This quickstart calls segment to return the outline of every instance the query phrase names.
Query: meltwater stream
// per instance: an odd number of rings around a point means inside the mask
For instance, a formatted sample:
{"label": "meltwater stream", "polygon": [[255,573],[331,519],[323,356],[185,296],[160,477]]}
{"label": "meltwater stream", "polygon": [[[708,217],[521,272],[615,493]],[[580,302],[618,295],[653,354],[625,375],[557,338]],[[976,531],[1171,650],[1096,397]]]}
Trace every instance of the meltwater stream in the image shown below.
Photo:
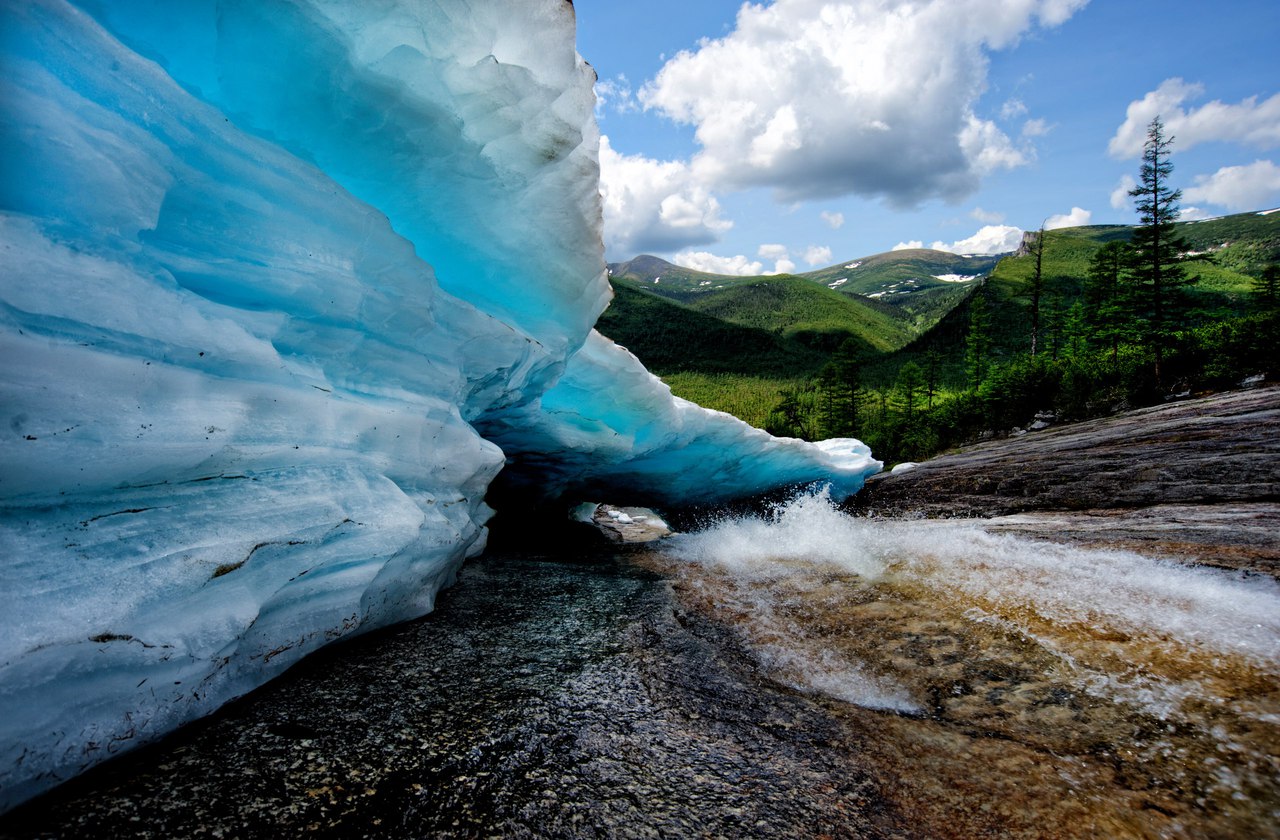
{"label": "meltwater stream", "polygon": [[832,707],[852,720],[881,729],[877,753],[902,805],[921,802],[920,815],[944,833],[992,827],[1025,836],[1268,837],[1280,834],[1280,588],[1272,578],[1233,575],[1121,551],[1089,550],[984,531],[978,524],[936,520],[867,520],[844,515],[822,494],[798,496],[765,516],[727,519],[668,542],[661,566],[685,601],[735,627],[740,640],[770,677],[803,692],[837,701]]}
{"label": "meltwater stream", "polygon": [[262,689],[158,745],[106,765],[0,819],[0,837],[355,836],[422,837],[1117,838],[1280,838],[1280,589],[1271,578],[1225,574],[1127,553],[1076,549],[1030,539],[990,535],[976,525],[953,522],[868,520],[846,516],[821,494],[795,498],[766,516],[729,519],[642,548],[493,551],[468,563],[429,617],[321,651]]}

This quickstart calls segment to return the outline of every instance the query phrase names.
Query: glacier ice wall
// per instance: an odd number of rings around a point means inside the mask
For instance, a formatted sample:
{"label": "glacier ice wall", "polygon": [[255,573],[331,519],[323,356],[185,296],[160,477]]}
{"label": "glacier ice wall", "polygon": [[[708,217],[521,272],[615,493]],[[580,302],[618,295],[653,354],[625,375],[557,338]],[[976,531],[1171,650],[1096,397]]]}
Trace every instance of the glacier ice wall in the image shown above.
{"label": "glacier ice wall", "polygon": [[676,397],[631,354],[593,331],[580,351],[571,358],[564,376],[532,407],[496,413],[477,422],[486,437],[510,452],[528,453],[502,476],[507,485],[526,488],[528,492],[609,501],[685,505],[730,500],[793,484],[823,480],[838,499],[860,490],[865,477],[881,467],[863,443],[848,438],[813,443],[774,437],[721,412],[712,411]]}
{"label": "glacier ice wall", "polygon": [[602,255],[591,69],[574,53],[573,8],[563,0],[300,0],[263,3],[258,0],[13,0],[0,8],[0,604],[0,810],[241,695],[327,642],[425,613],[463,560],[484,548],[487,488],[503,467],[529,494],[641,498],[653,504],[727,498],[786,483],[824,479],[851,493],[877,465],[856,441],[811,445],[774,439],[729,417],[677,400],[632,357],[590,330],[609,297]]}

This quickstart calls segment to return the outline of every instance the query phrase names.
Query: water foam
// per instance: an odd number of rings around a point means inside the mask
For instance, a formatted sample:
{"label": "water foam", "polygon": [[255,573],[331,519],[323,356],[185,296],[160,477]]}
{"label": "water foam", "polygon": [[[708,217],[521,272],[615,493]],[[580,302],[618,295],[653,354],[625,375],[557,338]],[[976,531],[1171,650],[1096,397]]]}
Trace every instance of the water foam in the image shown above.
{"label": "water foam", "polygon": [[[973,522],[928,520],[887,522],[855,518],[841,512],[824,492],[799,495],[764,516],[728,517],[698,532],[674,537],[666,550],[711,577],[695,584],[713,603],[728,604],[743,617],[755,656],[782,682],[867,707],[914,711],[916,704],[879,663],[857,662],[830,649],[822,633],[806,625],[805,614],[848,599],[915,600],[952,611],[965,623],[995,625],[1049,653],[1087,693],[1141,706],[1162,719],[1200,691],[1177,676],[1182,662],[1225,655],[1265,674],[1280,675],[1280,588],[1272,581],[1186,565],[1124,551],[1086,549],[1010,535],[992,535]],[[1146,665],[1125,665],[1126,658],[1147,658],[1162,663],[1160,676],[1146,671]]]}
{"label": "water foam", "polygon": [[679,537],[670,550],[681,559],[754,580],[793,575],[802,567],[830,567],[871,580],[889,577],[949,592],[1007,617],[1027,611],[1058,624],[1086,624],[1244,656],[1258,664],[1280,669],[1280,587],[1267,578],[1242,579],[1239,575],[1123,551],[1086,549],[1016,536],[991,534],[976,524],[951,520],[879,521],[854,518],[841,512],[823,492],[795,497],[766,516],[725,519],[700,532]]}

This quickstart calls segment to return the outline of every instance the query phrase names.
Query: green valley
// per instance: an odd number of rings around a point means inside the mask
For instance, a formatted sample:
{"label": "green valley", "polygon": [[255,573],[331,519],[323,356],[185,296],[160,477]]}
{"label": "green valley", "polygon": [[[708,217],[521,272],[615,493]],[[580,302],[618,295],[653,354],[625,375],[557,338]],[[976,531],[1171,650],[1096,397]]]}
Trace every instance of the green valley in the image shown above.
{"label": "green valley", "polygon": [[[1044,419],[1072,419],[1159,401],[1177,393],[1230,386],[1249,373],[1268,373],[1280,341],[1275,310],[1258,292],[1263,274],[1280,263],[1280,213],[1247,213],[1173,226],[1185,246],[1181,268],[1191,280],[1161,378],[1154,377],[1149,356],[1132,325],[1108,338],[1100,328],[1096,281],[1100,251],[1127,248],[1136,226],[1092,226],[1028,233],[1019,252],[1001,257],[968,257],[928,250],[901,250],[849,261],[802,275],[729,277],[683,269],[652,256],[610,266],[616,298],[599,323],[602,332],[629,348],[677,394],[781,434],[811,438],[851,435],[863,438],[885,460],[915,459],[984,433],[1002,434]],[[1033,322],[1037,325],[1038,353],[1030,355]],[[1037,283],[1035,250],[1041,248]]]}

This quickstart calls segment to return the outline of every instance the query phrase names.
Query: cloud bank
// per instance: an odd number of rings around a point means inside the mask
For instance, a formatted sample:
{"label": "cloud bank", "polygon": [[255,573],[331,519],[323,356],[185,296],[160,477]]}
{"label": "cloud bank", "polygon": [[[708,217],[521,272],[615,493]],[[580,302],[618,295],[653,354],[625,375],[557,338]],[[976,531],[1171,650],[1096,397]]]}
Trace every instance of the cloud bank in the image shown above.
{"label": "cloud bank", "polygon": [[936,241],[927,247],[919,240],[900,242],[891,249],[892,251],[926,248],[962,255],[992,255],[1011,252],[1017,249],[1022,241],[1023,231],[1019,228],[1007,225],[986,225],[978,230],[973,236],[950,243]]}
{"label": "cloud bank", "polygon": [[601,191],[603,202],[606,253],[609,260],[617,260],[648,252],[666,252],[714,242],[732,226],[732,222],[721,217],[720,204],[707,188],[694,179],[687,164],[677,161],[659,161],[640,155],[624,155],[613,150],[607,136],[602,136],[600,145]]}
{"label": "cloud bank", "polygon": [[1203,96],[1203,85],[1189,84],[1179,77],[1164,80],[1157,89],[1130,103],[1126,111],[1126,118],[1109,142],[1108,151],[1114,158],[1123,159],[1141,156],[1148,126],[1154,117],[1160,116],[1168,135],[1175,138],[1175,148],[1184,151],[1202,143],[1214,141],[1232,141],[1262,149],[1280,147],[1280,93],[1261,101],[1255,95],[1235,104],[1227,104],[1216,100],[1190,110],[1183,107],[1185,102]]}
{"label": "cloud bank", "polygon": [[[1249,165],[1223,167],[1213,174],[1196,176],[1194,186],[1184,189],[1184,201],[1196,203],[1206,203],[1223,207],[1234,212],[1269,209],[1280,203],[1280,167],[1268,160],[1259,160]],[[1185,208],[1190,211],[1196,208]]]}
{"label": "cloud bank", "polygon": [[1079,207],[1073,207],[1069,213],[1050,216],[1044,223],[1045,230],[1051,230],[1088,225],[1092,216],[1092,212]]}
{"label": "cloud bank", "polygon": [[704,251],[683,251],[673,257],[674,264],[697,271],[734,276],[755,276],[763,273],[763,263],[754,261],[743,255],[725,257]]}
{"label": "cloud bank", "polygon": [[[690,163],[699,181],[720,190],[767,186],[783,201],[811,200],[850,194],[882,198],[895,207],[911,207],[930,199],[957,200],[974,191],[985,174],[1026,164],[1035,152],[1025,140],[1015,143],[999,126],[975,113],[976,102],[986,88],[987,52],[1010,47],[1033,28],[1057,26],[1083,7],[1088,0],[938,0],[910,3],[887,0],[780,0],[770,5],[743,4],[732,32],[721,39],[704,39],[696,50],[678,53],[639,92],[640,103],[694,129],[701,150]],[[1026,109],[1005,108],[1006,115],[1019,119]],[[1043,126],[1033,125],[1025,134],[1034,136]]]}

